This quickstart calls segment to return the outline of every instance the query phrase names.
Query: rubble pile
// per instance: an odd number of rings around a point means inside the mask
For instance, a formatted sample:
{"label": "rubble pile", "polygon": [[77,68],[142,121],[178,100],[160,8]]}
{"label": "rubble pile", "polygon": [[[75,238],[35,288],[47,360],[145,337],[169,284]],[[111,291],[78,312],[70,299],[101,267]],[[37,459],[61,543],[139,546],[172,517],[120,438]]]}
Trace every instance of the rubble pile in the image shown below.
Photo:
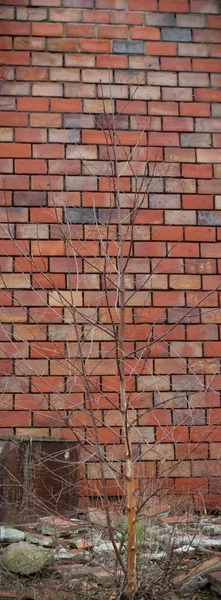
{"label": "rubble pile", "polygon": [[[55,580],[59,580],[65,590],[87,592],[104,588],[113,589],[116,573],[115,555],[111,541],[108,539],[105,515],[101,509],[90,509],[84,518],[64,519],[51,516],[40,518],[37,522],[20,526],[0,525],[0,551],[1,579],[7,573],[15,574],[19,579],[46,573]],[[209,584],[221,597],[221,517],[184,515],[176,517],[167,516],[169,511],[164,512],[160,509],[141,517],[137,524],[138,552],[141,573],[145,579],[145,573],[156,575],[156,570],[172,561],[175,566],[171,583],[174,589],[184,594],[202,589]],[[115,540],[122,557],[126,562],[126,546],[127,536],[125,518],[112,515]],[[0,590],[0,599],[6,594],[10,592]]]}

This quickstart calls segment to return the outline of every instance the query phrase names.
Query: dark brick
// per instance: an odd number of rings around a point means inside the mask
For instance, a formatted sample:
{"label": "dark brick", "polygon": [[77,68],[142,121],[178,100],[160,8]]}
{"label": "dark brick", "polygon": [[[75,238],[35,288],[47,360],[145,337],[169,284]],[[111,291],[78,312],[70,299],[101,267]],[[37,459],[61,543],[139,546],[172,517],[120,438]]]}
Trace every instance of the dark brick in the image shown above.
{"label": "dark brick", "polygon": [[194,309],[190,312],[189,308],[178,307],[174,307],[172,308],[168,308],[168,323],[175,323],[180,322],[181,318],[183,323],[199,323],[200,319],[200,312],[198,308]]}
{"label": "dark brick", "polygon": [[187,42],[191,41],[191,29],[187,28],[180,29],[175,27],[173,28],[166,27],[166,28],[162,27],[162,40],[165,41],[170,41]]}
{"label": "dark brick", "polygon": [[126,115],[121,114],[113,116],[111,115],[100,114],[96,116],[96,123],[103,129],[114,129],[114,126],[116,129],[120,129],[127,130],[128,128],[128,116]]}
{"label": "dark brick", "polygon": [[184,133],[186,134],[181,134],[181,146],[186,148],[190,147],[205,148],[211,147],[212,143],[210,134],[202,133]]}
{"label": "dark brick", "polygon": [[64,0],[63,5],[64,7],[79,8],[93,8],[94,6],[94,0]]}
{"label": "dark brick", "polygon": [[87,128],[92,128],[95,126],[93,117],[90,115],[80,114],[76,114],[70,113],[72,114],[65,114],[64,117],[64,127],[67,128],[80,128],[80,129],[84,128],[89,129]]}
{"label": "dark brick", "polygon": [[132,41],[120,40],[116,40],[114,41],[113,42],[113,53],[118,54],[144,54],[144,42],[142,41]]}
{"label": "dark brick", "polygon": [[201,225],[216,226],[220,226],[221,224],[221,211],[213,211],[211,210],[205,211],[202,210],[198,211],[198,224]]}
{"label": "dark brick", "polygon": [[87,223],[89,224],[93,224],[97,222],[97,216],[96,212],[97,211],[92,208],[86,208],[76,207],[78,208],[73,207],[69,207],[64,209],[64,219],[65,223],[78,224],[83,224]]}
{"label": "dark brick", "polygon": [[162,13],[156,12],[158,13],[153,13],[147,12],[145,17],[147,26],[171,26],[176,25],[176,21],[175,14],[173,13]]}
{"label": "dark brick", "polygon": [[205,411],[202,409],[195,408],[197,409],[192,410],[186,409],[180,409],[174,410],[173,414],[174,416],[174,425],[178,425],[182,424],[191,426],[194,425],[201,425],[205,423]]}
{"label": "dark brick", "polygon": [[149,208],[167,209],[179,209],[181,206],[180,195],[178,194],[171,195],[161,194],[163,195],[157,194],[150,194],[149,197]]}
{"label": "dark brick", "polygon": [[14,194],[14,204],[17,206],[45,206],[46,204],[46,192],[44,191],[15,191]]}

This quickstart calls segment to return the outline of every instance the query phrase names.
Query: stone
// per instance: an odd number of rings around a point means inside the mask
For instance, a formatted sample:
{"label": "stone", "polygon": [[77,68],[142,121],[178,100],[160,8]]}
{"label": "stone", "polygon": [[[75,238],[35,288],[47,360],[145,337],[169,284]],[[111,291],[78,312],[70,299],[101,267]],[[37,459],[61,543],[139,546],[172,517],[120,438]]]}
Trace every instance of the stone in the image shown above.
{"label": "stone", "polygon": [[47,565],[53,562],[54,554],[54,550],[50,549],[46,549],[35,545],[28,542],[21,541],[10,545],[4,550],[1,556],[1,564],[8,570],[14,573],[19,573],[25,575],[27,575],[38,572]]}
{"label": "stone", "polygon": [[208,574],[221,568],[221,557],[216,556],[204,562],[199,565],[199,566],[194,568],[188,573],[183,573],[173,579],[173,583],[181,592],[185,593],[194,592],[199,589],[204,588],[208,581]]}
{"label": "stone", "polygon": [[167,504],[157,504],[152,507],[147,509],[146,516],[149,518],[157,518],[168,517],[169,514],[171,509],[170,510],[170,506]]}
{"label": "stone", "polygon": [[[107,540],[108,541],[102,541],[99,545],[94,547],[94,552],[97,553],[109,553],[114,552],[114,548],[113,547],[112,542]],[[120,545],[120,544],[118,543],[116,544],[119,549]]]}
{"label": "stone", "polygon": [[208,575],[208,580],[211,586],[212,590],[214,590],[217,594],[221,596],[221,571],[218,571]]}
{"label": "stone", "polygon": [[0,542],[5,542],[10,543],[22,541],[25,539],[25,534],[24,532],[10,527],[0,526]]}
{"label": "stone", "polygon": [[92,548],[93,546],[92,542],[90,542],[85,539],[78,539],[80,540],[76,540],[75,544],[76,548],[81,549],[85,549]]}
{"label": "stone", "polygon": [[97,568],[95,572],[91,576],[93,580],[97,582],[99,585],[103,585],[108,586],[114,584],[114,574],[105,569],[101,569]]}
{"label": "stone", "polygon": [[0,590],[0,600],[20,600],[21,596],[18,596],[18,594],[11,591],[4,590]]}
{"label": "stone", "polygon": [[38,545],[44,547],[53,547],[53,541],[51,537],[47,535],[47,536],[35,533],[26,533],[26,541],[30,543]]}
{"label": "stone", "polygon": [[182,516],[177,516],[161,517],[159,521],[165,524],[175,525],[184,523],[193,523],[194,521],[193,517],[184,515],[180,515]]}
{"label": "stone", "polygon": [[175,549],[174,552],[178,554],[182,554],[191,553],[196,551],[196,548],[190,545],[182,545],[184,546],[180,546],[180,547]]}
{"label": "stone", "polygon": [[[70,536],[79,526],[76,522],[55,517],[43,517],[39,522],[37,529],[44,535],[55,535],[56,537],[60,537],[64,535]],[[79,520],[78,523],[82,523]]]}
{"label": "stone", "polygon": [[88,510],[89,519],[90,523],[97,525],[102,525],[106,526],[107,522],[106,521],[106,515],[105,511],[101,510],[102,509],[97,509],[93,507],[89,507]]}
{"label": "stone", "polygon": [[55,560],[70,560],[78,562],[87,562],[89,561],[91,557],[89,553],[90,552],[86,552],[78,550],[69,550],[64,548],[60,548],[56,550],[55,555]]}
{"label": "stone", "polygon": [[215,535],[213,536],[220,535],[221,537],[221,527],[219,525],[213,524],[209,524],[211,525],[205,525],[203,528],[203,532],[208,535]]}

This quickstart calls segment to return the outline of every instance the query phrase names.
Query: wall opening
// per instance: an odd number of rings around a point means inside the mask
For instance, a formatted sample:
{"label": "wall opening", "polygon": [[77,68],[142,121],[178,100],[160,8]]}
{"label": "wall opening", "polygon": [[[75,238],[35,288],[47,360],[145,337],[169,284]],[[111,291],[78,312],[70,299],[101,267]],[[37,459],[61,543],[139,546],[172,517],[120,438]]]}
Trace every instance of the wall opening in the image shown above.
{"label": "wall opening", "polygon": [[34,520],[40,516],[53,515],[59,515],[70,517],[75,515],[78,502],[78,444],[67,440],[39,439],[14,439],[0,441],[0,521],[15,523]]}

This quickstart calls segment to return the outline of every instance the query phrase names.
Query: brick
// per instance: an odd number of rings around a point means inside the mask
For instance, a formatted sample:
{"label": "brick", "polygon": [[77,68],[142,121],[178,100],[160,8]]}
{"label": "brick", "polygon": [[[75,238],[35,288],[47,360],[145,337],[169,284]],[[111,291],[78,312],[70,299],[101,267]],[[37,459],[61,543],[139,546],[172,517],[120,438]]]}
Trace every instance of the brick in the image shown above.
{"label": "brick", "polygon": [[217,148],[221,147],[221,135],[219,134],[214,134],[213,137],[213,141],[214,147],[219,147]]}
{"label": "brick", "polygon": [[179,137],[178,133],[164,133],[166,132],[160,133],[154,132],[150,132],[149,135],[149,144],[155,146],[159,146],[163,145],[164,146],[179,146]]}
{"label": "brick", "polygon": [[22,97],[17,99],[17,109],[23,111],[27,111],[31,112],[35,111],[40,110],[43,112],[47,112],[49,108],[49,103],[48,99],[44,98],[28,98],[24,97],[23,99]]}
{"label": "brick", "polygon": [[185,134],[181,134],[181,146],[183,147],[210,148],[212,144],[211,138],[211,135],[208,133],[183,133]]}
{"label": "brick", "polygon": [[195,179],[175,179],[171,178],[171,179],[166,180],[166,192],[173,193],[194,193],[196,190],[196,183]]}
{"label": "brick", "polygon": [[205,193],[212,194],[210,193],[218,194],[220,190],[220,184],[219,180],[207,181],[209,180],[199,180],[198,185],[198,192],[207,194]]}
{"label": "brick", "polygon": [[196,120],[196,131],[206,131],[217,132],[221,131],[221,128],[220,119],[214,119],[216,118],[210,119],[199,118],[197,119]]}
{"label": "brick", "polygon": [[202,177],[206,178],[211,179],[212,175],[212,166],[210,165],[204,166],[206,165],[197,165],[199,164],[191,165],[185,164],[183,165],[182,166],[182,176],[185,177],[191,177],[198,178]]}
{"label": "brick", "polygon": [[[87,54],[74,55],[70,54],[66,54],[65,57],[65,66],[76,67],[94,67],[95,65],[95,57],[91,55]],[[76,43],[72,39],[72,44]],[[76,48],[75,52],[78,49]],[[58,41],[61,42],[61,40]]]}
{"label": "brick", "polygon": [[35,130],[37,129],[30,129],[27,131],[28,130],[24,128],[20,128],[15,131],[15,141],[17,142],[40,143],[45,143],[47,140],[47,133],[46,129],[41,129]]}
{"label": "brick", "polygon": [[123,41],[117,40],[113,42],[113,53],[118,54],[144,54],[144,43],[141,41]]}
{"label": "brick", "polygon": [[147,75],[147,83],[150,85],[155,85],[176,86],[177,84],[177,77],[176,73],[166,72],[157,72],[151,73],[150,71]]}
{"label": "brick", "polygon": [[82,108],[82,105],[81,100],[77,99],[58,99],[52,98],[51,101],[51,111],[54,112],[72,112],[74,113],[81,112]]}
{"label": "brick", "polygon": [[170,254],[170,256],[174,257],[178,256],[183,257],[190,257],[192,256],[199,257],[199,246],[196,242],[195,244],[191,243],[180,242],[176,247],[173,243],[169,244]]}
{"label": "brick", "polygon": [[61,115],[57,114],[49,114],[35,113],[30,115],[30,123],[31,127],[47,127],[45,126],[52,127],[60,127],[61,125]]}
{"label": "brick", "polygon": [[180,114],[184,116],[199,116],[206,117],[210,115],[210,107],[209,103],[196,103],[198,102],[191,103],[181,102],[180,105]]}
{"label": "brick", "polygon": [[39,52],[33,52],[32,55],[32,64],[35,66],[48,66],[57,67],[62,66],[62,55],[60,54],[54,54],[50,52],[43,52],[45,53]]}
{"label": "brick", "polygon": [[82,52],[101,53],[110,53],[111,51],[111,42],[108,40],[85,40],[87,39],[80,41],[80,45],[81,49]]}
{"label": "brick", "polygon": [[179,101],[192,101],[192,89],[190,88],[170,88],[164,87],[166,88],[162,88],[162,99],[168,101],[166,100]]}
{"label": "brick", "polygon": [[40,51],[45,49],[45,38],[33,37],[14,37],[14,48],[17,50],[27,50]]}
{"label": "brick", "polygon": [[210,46],[210,56],[213,57],[219,57],[221,52],[221,48],[220,45],[216,44]]}
{"label": "brick", "polygon": [[210,90],[205,89],[199,90],[201,89],[196,89],[195,92],[195,99],[201,101],[201,100],[211,102],[219,102],[221,96],[220,91],[221,90],[214,90],[210,89]]}
{"label": "brick", "polygon": [[[135,88],[131,85],[131,95],[137,99],[135,100],[160,100],[160,87],[158,86],[154,87],[148,86],[149,87],[144,86],[139,88]],[[150,119],[149,122],[150,124]]]}
{"label": "brick", "polygon": [[[153,27],[134,27],[130,29],[130,35],[131,39],[136,40],[140,40],[138,39],[145,40],[160,40],[160,32],[159,28]],[[128,35],[124,36],[127,37],[127,36]]]}
{"label": "brick", "polygon": [[176,46],[174,42],[156,42],[152,41],[154,42],[147,42],[146,45],[146,52],[148,55],[171,56],[175,56],[176,54]]}
{"label": "brick", "polygon": [[220,105],[218,104],[213,104],[212,107],[212,116],[216,117],[220,117],[221,112],[220,107]]}
{"label": "brick", "polygon": [[111,81],[112,83],[113,77],[112,71],[105,70],[99,69],[84,69],[83,73],[82,74],[82,81],[84,82],[99,83],[101,82],[110,84]]}
{"label": "brick", "polygon": [[200,73],[188,73],[182,72],[184,73],[179,73],[178,77],[179,79],[179,84],[180,86],[201,87],[208,86],[209,84],[209,78],[208,74]]}
{"label": "brick", "polygon": [[191,42],[191,30],[188,28],[184,28],[182,29],[174,27],[175,28],[166,27],[162,27],[161,32],[163,42],[164,41],[186,42]]}
{"label": "brick", "polygon": [[63,28],[61,24],[45,23],[32,23],[32,32],[33,36],[42,36],[61,37],[63,34]]}
{"label": "brick", "polygon": [[51,8],[49,11],[50,21],[66,22],[76,22],[80,21],[80,13],[78,10],[72,9],[55,8]]}
{"label": "brick", "polygon": [[[194,163],[195,161],[195,150],[190,148],[186,149],[180,148],[179,149],[175,148],[165,148],[165,160],[169,162],[173,162],[190,163]],[[179,208],[179,206],[172,206],[171,204],[171,208]],[[165,205],[165,208],[170,208],[170,204],[166,207]]]}
{"label": "brick", "polygon": [[193,41],[199,43],[197,42],[216,43],[220,43],[220,32],[215,29],[194,29],[193,32]]}
{"label": "brick", "polygon": [[163,129],[167,131],[193,131],[193,119],[189,117],[190,118],[180,117],[163,117]]}
{"label": "brick", "polygon": [[19,190],[17,189],[25,190],[29,189],[29,180],[27,176],[23,175],[24,176],[10,175],[6,175],[8,176],[0,177],[0,188],[6,190],[14,190],[12,189]]}
{"label": "brick", "polygon": [[208,45],[202,43],[196,44],[198,43],[179,43],[178,46],[178,54],[181,56],[194,56],[207,57],[209,54],[209,49]]}
{"label": "brick", "polygon": [[23,52],[13,51],[15,52],[2,51],[1,54],[1,64],[6,65],[29,65],[30,63],[30,53],[28,52]]}
{"label": "brick", "polygon": [[170,58],[162,57],[161,60],[161,66],[162,70],[181,71],[190,71],[191,69],[191,63],[189,58]]}
{"label": "brick", "polygon": [[4,127],[6,128],[0,128],[0,138],[1,142],[4,142],[13,141],[13,130],[12,128],[8,128]]}
{"label": "brick", "polygon": [[47,96],[51,97],[52,96],[62,96],[62,84],[58,83],[34,83],[33,86],[32,91],[34,96]]}
{"label": "brick", "polygon": [[2,6],[0,12],[0,18],[3,19],[13,19],[14,17],[14,12],[15,12],[13,7],[6,6]]}
{"label": "brick", "polygon": [[156,0],[138,0],[135,7],[133,0],[129,0],[128,3],[128,9],[133,11],[134,10],[154,11],[157,10],[157,4]]}
{"label": "brick", "polygon": [[66,69],[60,68],[51,68],[50,71],[50,80],[55,81],[72,81],[79,81],[80,77],[80,72],[77,68],[76,70],[72,69],[64,68]]}
{"label": "brick", "polygon": [[35,68],[27,67],[18,67],[16,70],[16,76],[17,80],[21,80],[25,81],[25,80],[29,81],[31,80],[38,81],[42,81],[47,80],[47,70],[43,68],[33,67]]}
{"label": "brick", "polygon": [[214,58],[215,59],[204,59],[196,58],[198,59],[193,59],[193,69],[199,72],[220,72],[221,69],[219,60]]}
{"label": "brick", "polygon": [[[1,411],[1,427],[2,427],[27,426],[31,425],[31,413],[28,411]],[[18,385],[18,389],[15,388],[15,392],[20,391],[19,388],[19,383]],[[10,388],[13,389],[13,385],[10,385]],[[25,378],[21,378],[21,383],[23,379]],[[17,378],[14,378],[14,383],[16,379]],[[17,380],[18,382],[18,377]]]}
{"label": "brick", "polygon": [[178,103],[174,102],[153,102],[149,101],[148,104],[148,114],[151,115],[170,115],[177,116],[178,114]]}
{"label": "brick", "polygon": [[201,13],[218,13],[219,11],[218,3],[214,0],[191,0],[190,5],[190,9],[192,12]]}
{"label": "brick", "polygon": [[[111,20],[111,13],[108,11],[100,10],[102,11],[96,10],[83,10],[82,13],[82,20],[87,23],[109,23]],[[123,17],[125,17],[125,13],[123,13]],[[119,13],[113,13],[116,15]]]}
{"label": "brick", "polygon": [[[72,23],[65,26],[65,33],[67,37],[82,38],[94,38],[95,36],[94,26],[92,25],[72,24]],[[105,36],[98,36],[101,37],[108,37],[104,35]]]}
{"label": "brick", "polygon": [[160,0],[160,11],[163,11],[168,12],[166,11],[174,12],[178,12],[185,13],[189,11],[189,8],[187,0],[183,0],[179,1],[175,0],[172,0],[172,2],[168,2],[168,0]]}
{"label": "brick", "polygon": [[[177,14],[176,19],[176,23],[178,27],[201,28],[206,27],[206,17],[202,14]],[[184,11],[179,11],[182,12]]]}

